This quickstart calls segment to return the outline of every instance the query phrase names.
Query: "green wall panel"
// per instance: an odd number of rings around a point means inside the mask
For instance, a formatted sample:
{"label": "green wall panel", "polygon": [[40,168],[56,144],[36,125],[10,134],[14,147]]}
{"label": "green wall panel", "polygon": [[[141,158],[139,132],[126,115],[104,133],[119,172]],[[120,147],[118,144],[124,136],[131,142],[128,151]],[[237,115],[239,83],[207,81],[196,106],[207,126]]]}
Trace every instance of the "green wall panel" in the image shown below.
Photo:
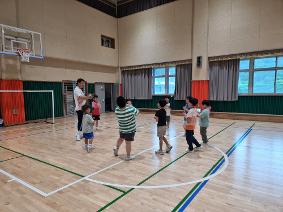
{"label": "green wall panel", "polygon": [[229,102],[225,101],[211,101],[212,109],[212,111],[219,112],[231,112],[244,113],[265,114],[283,115],[283,96],[239,96],[238,101],[233,101]]}
{"label": "green wall panel", "polygon": [[[158,101],[165,98],[165,96],[153,96],[152,99],[148,100],[131,100],[133,101],[133,105],[138,108],[157,108],[157,105]],[[170,97],[169,99],[170,99],[171,108],[175,110],[182,110],[182,109],[185,104],[185,100],[175,100],[174,102],[174,97]]]}
{"label": "green wall panel", "polygon": [[[25,112],[26,120],[32,120],[43,119],[52,117],[52,101],[51,94],[49,93],[24,93]],[[23,84],[24,90],[54,90],[55,115],[55,117],[59,117],[64,115],[63,108],[62,84],[61,82],[42,82],[28,81],[24,81]]]}
{"label": "green wall panel", "polygon": [[[212,111],[219,112],[228,112],[243,113],[266,114],[283,115],[283,96],[239,96],[238,101],[211,101]],[[138,108],[157,108],[157,103],[159,100],[164,98],[164,96],[153,96],[151,100],[133,100],[134,106]],[[185,105],[185,101],[175,100],[171,96],[170,101],[172,109],[177,110],[181,110],[184,105]]]}

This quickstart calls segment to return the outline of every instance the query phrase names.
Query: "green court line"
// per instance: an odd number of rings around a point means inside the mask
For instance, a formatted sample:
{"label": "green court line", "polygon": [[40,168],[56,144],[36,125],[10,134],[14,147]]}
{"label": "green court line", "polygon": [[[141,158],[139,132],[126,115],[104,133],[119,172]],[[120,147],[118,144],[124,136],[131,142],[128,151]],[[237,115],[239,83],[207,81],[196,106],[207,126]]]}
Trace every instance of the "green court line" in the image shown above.
{"label": "green court line", "polygon": [[[172,211],[172,212],[176,212],[183,204],[190,195],[200,186],[202,182],[198,182],[188,193],[174,208]],[[211,168],[207,171],[203,177],[204,178],[210,175],[210,174],[215,167],[222,161],[224,157],[222,156]],[[235,142],[226,152],[227,153],[231,151],[238,143],[239,142]],[[252,128],[253,127],[255,123],[248,129],[248,130]],[[247,132],[247,131],[243,134],[245,135]],[[243,136],[242,134],[241,138]]]}
{"label": "green court line", "polygon": [[4,162],[15,159],[22,157],[24,156],[22,155],[16,157],[5,159],[6,160],[1,160],[0,162]]}
{"label": "green court line", "polygon": [[[18,152],[14,150],[8,148],[0,145],[0,148],[2,148],[9,151],[19,154],[22,156],[32,159],[39,162],[53,167],[64,171],[80,177],[85,177],[84,175],[77,173],[73,171],[67,169],[63,167],[53,164],[50,163],[46,161],[44,161],[40,159],[27,155],[23,153]],[[114,189],[120,192],[124,193],[126,192],[118,188],[110,186],[105,186],[113,189]]]}
{"label": "green court line", "polygon": [[[183,157],[187,154],[189,153],[185,152],[174,160],[169,163],[146,178],[137,184],[137,186],[141,185],[142,184],[148,180],[162,171],[177,161]],[[117,201],[135,189],[133,188],[130,189],[113,200],[104,206],[99,209],[98,212],[100,212],[106,209],[116,202]],[[230,127],[237,122],[234,122],[232,123],[221,130],[215,134],[208,138],[209,139],[213,138],[214,137],[225,130]]]}

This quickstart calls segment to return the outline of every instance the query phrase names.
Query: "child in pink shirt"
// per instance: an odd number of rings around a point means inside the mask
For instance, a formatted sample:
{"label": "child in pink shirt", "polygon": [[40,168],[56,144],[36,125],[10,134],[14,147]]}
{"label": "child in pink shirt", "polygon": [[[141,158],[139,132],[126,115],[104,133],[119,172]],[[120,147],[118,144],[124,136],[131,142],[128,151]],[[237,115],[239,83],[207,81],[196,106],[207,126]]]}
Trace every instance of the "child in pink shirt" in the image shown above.
{"label": "child in pink shirt", "polygon": [[92,109],[93,109],[92,111],[92,115],[95,122],[96,130],[98,129],[98,122],[100,119],[101,109],[101,105],[98,99],[98,96],[96,95],[93,96]]}

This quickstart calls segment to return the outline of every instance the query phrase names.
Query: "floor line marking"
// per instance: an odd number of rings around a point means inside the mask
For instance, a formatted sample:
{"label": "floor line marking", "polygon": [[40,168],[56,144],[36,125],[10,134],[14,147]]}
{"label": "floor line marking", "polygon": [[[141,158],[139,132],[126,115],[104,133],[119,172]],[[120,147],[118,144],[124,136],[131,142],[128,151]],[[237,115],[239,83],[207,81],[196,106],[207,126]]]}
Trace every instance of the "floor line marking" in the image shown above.
{"label": "floor line marking", "polygon": [[[119,187],[127,188],[140,189],[153,189],[172,188],[179,187],[187,185],[194,184],[208,180],[210,180],[214,178],[218,175],[222,173],[227,167],[229,163],[229,161],[228,157],[223,151],[218,148],[214,146],[208,145],[209,146],[216,150],[224,157],[225,165],[216,173],[215,173],[203,178],[190,181],[176,184],[166,184],[145,186],[137,185],[128,185],[118,184],[100,181],[87,178],[86,180],[94,183],[108,186]],[[157,174],[164,169],[173,163],[178,160],[182,157],[188,153],[184,153],[176,159],[170,163],[162,169],[145,179],[144,182],[145,182],[152,177]]]}
{"label": "floor line marking", "polygon": [[0,160],[0,164],[2,162],[4,162],[15,159],[22,157],[23,157],[25,156],[21,155],[16,157],[6,159],[1,161]]}
{"label": "floor line marking", "polygon": [[[47,195],[49,196],[54,194],[65,189],[78,183],[84,180],[86,180],[91,177],[100,173],[120,164],[126,161],[122,160],[120,161],[115,163],[104,168],[100,170],[90,174],[77,180],[62,187],[48,193]],[[147,149],[146,149],[140,152],[133,156],[135,157],[142,154],[155,148],[155,146],[152,147]],[[183,136],[183,134],[178,135],[170,139],[168,139],[169,141],[177,138]]]}
{"label": "floor line marking", "polygon": [[[178,160],[187,154],[188,153],[185,153],[183,154],[174,160],[172,161],[168,164],[157,171],[139,183],[136,185],[140,185],[146,181],[160,172]],[[102,211],[106,209],[116,202],[117,201],[129,193],[133,190],[135,189],[133,188],[130,189],[125,193],[119,196],[110,202],[99,209],[98,212]],[[237,122],[234,122],[232,123],[227,126],[210,137],[208,138],[209,140],[225,130],[235,124]]]}
{"label": "floor line marking", "polygon": [[[179,211],[184,211],[205,185],[207,184],[208,180],[207,180],[200,183],[196,184],[190,191],[178,204],[172,211],[172,212]],[[238,146],[242,143],[252,130],[252,129],[255,124],[255,122],[249,129],[245,131],[245,132],[229,149],[226,153],[228,156],[229,157]],[[224,161],[223,162],[223,158],[220,158],[213,166],[204,176],[209,176],[210,174],[214,174],[222,165]]]}
{"label": "floor line marking", "polygon": [[9,173],[1,169],[0,168],[0,173],[1,173],[6,176],[17,182],[27,188],[39,194],[44,197],[47,197],[47,193],[44,192],[32,185]]}

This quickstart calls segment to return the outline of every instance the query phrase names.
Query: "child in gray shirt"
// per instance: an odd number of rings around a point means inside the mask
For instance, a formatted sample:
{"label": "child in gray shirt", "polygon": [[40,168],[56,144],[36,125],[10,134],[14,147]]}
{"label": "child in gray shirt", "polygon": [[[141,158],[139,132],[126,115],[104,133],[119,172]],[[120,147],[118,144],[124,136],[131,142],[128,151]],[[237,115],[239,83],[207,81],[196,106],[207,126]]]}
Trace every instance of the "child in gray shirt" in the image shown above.
{"label": "child in gray shirt", "polygon": [[94,125],[94,121],[91,115],[90,108],[88,105],[84,105],[82,108],[84,115],[83,114],[82,126],[83,136],[85,140],[85,150],[86,148],[87,152],[90,152],[91,149],[93,149],[93,144],[92,146],[94,136],[93,131]]}
{"label": "child in gray shirt", "polygon": [[202,112],[200,113],[199,118],[200,116],[199,123],[200,129],[200,133],[202,137],[203,143],[208,143],[207,133],[207,129],[209,126],[209,118],[211,106],[210,108],[210,102],[208,100],[204,100],[203,99],[202,104],[204,108]]}

